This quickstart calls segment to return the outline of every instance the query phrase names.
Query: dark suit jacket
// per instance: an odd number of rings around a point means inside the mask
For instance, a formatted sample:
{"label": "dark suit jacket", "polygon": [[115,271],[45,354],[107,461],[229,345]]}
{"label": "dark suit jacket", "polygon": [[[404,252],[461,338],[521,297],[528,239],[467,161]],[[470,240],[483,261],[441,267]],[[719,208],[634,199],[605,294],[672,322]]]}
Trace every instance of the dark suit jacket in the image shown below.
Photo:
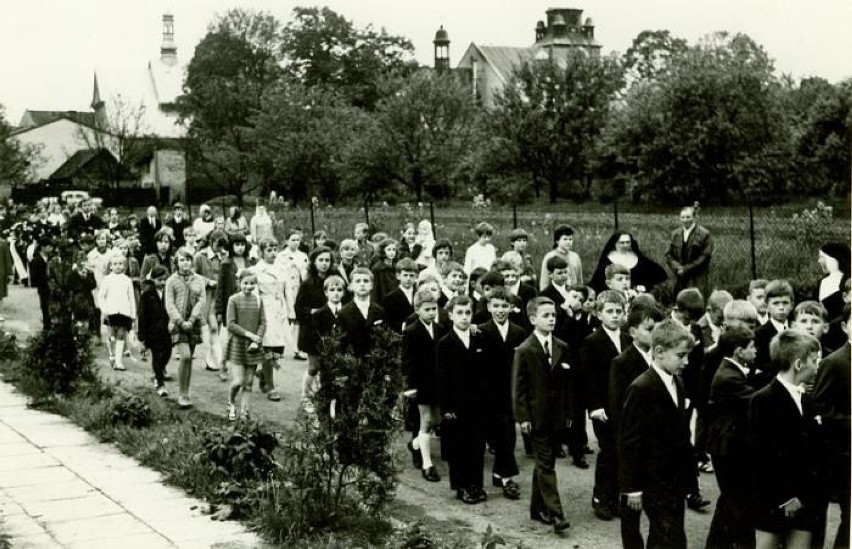
{"label": "dark suit jacket", "polygon": [[169,331],[170,320],[166,311],[164,299],[158,295],[153,282],[149,281],[143,281],[143,290],[139,300],[138,323],[138,338],[146,347],[151,349],[166,348],[171,346],[171,335]]}
{"label": "dark suit jacket", "polygon": [[779,333],[770,319],[764,324],[755,330],[755,346],[757,351],[754,366],[763,372],[757,378],[757,383],[761,386],[768,384],[775,376],[777,372],[771,363],[769,348],[772,338]]}
{"label": "dark suit jacket", "polygon": [[509,315],[512,322],[528,331],[532,329],[526,309],[528,302],[537,296],[537,292],[535,288],[525,283],[521,282],[519,286],[518,291],[514,305],[518,311],[514,311]]}
{"label": "dark suit jacket", "polygon": [[[670,245],[666,255],[666,263],[676,276],[675,291],[690,287],[697,287],[707,297],[707,273],[714,248],[713,240],[708,230],[702,226],[695,224],[687,241],[684,254],[683,229],[680,227],[671,233]],[[677,270],[680,266],[684,269],[684,273],[678,277]]]}
{"label": "dark suit jacket", "polygon": [[326,303],[317,311],[311,313],[311,319],[309,325],[311,332],[311,337],[306,348],[302,348],[306,353],[318,355],[322,353],[322,338],[333,336],[339,323],[339,316],[334,315]]}
{"label": "dark suit jacket", "polygon": [[67,224],[67,229],[69,234],[77,238],[83,233],[92,234],[97,230],[105,227],[105,224],[101,218],[93,213],[89,215],[88,220],[84,218],[83,212],[79,212],[73,215],[72,215]]}
{"label": "dark suit jacket", "polygon": [[552,300],[556,305],[556,326],[553,334],[569,344],[573,352],[576,352],[579,346],[571,345],[571,335],[568,330],[568,313],[563,309],[564,297],[551,283],[543,290],[539,294],[540,297],[546,297]]}
{"label": "dark suit jacket", "polygon": [[545,351],[535,334],[530,334],[516,350],[514,355],[512,385],[512,395],[515,420],[521,423],[531,421],[533,430],[554,432],[565,428],[567,421],[576,417],[578,413],[574,396],[574,366],[565,361],[568,354],[567,345],[557,338],[553,337],[552,365],[548,363]]}
{"label": "dark suit jacket", "polygon": [[826,450],[845,461],[847,475],[849,471],[850,449],[850,432],[852,432],[850,395],[852,391],[850,381],[850,344],[847,340],[845,345],[824,359],[819,369],[813,394],[814,412],[821,416],[826,436]]}
{"label": "dark suit jacket", "polygon": [[619,427],[627,389],[634,380],[646,371],[650,366],[644,359],[635,345],[631,343],[623,352],[611,361],[609,384],[609,398],[608,415],[613,425],[613,429],[616,433]]}
{"label": "dark suit jacket", "polygon": [[31,287],[35,287],[40,295],[49,296],[49,282],[47,268],[47,263],[40,253],[36,252],[29,264],[29,283]]}
{"label": "dark suit jacket", "polygon": [[[610,416],[609,403],[609,385],[611,361],[620,353],[602,327],[585,338],[580,351],[580,369],[586,410],[591,411],[603,408]],[[625,350],[632,343],[630,338],[621,330],[621,349]]]}
{"label": "dark suit jacket", "polygon": [[653,497],[655,493],[660,494],[686,496],[694,482],[694,465],[688,416],[685,410],[684,393],[679,379],[675,377],[678,387],[678,406],[674,403],[660,376],[653,368],[649,368],[629,386],[626,396],[618,435],[619,481],[621,493],[643,492],[643,497]]}
{"label": "dark suit jacket", "polygon": [[748,434],[750,462],[752,466],[753,492],[757,508],[765,511],[778,509],[784,503],[797,496],[805,506],[813,505],[819,483],[815,463],[815,425],[813,421],[807,395],[803,395],[802,401],[804,414],[800,413],[790,394],[776,378],[770,384],[756,392],[751,400],[748,415]]}
{"label": "dark suit jacket", "polygon": [[384,312],[382,308],[371,300],[366,320],[353,301],[343,306],[338,315],[338,321],[342,331],[342,345],[345,350],[349,350],[357,357],[362,357],[370,351],[372,331],[377,327],[383,325],[384,319]]}
{"label": "dark suit jacket", "polygon": [[727,359],[723,359],[713,379],[709,393],[707,413],[706,443],[707,451],[713,455],[725,456],[734,460],[739,464],[747,463],[747,421],[749,402],[756,389],[739,368]]}
{"label": "dark suit jacket", "polygon": [[438,405],[442,414],[451,413],[458,415],[474,416],[483,414],[485,406],[485,352],[481,335],[470,335],[470,344],[468,349],[453,329],[449,329],[447,334],[438,341],[436,352]]}
{"label": "dark suit jacket", "polygon": [[429,405],[434,405],[438,404],[437,393],[437,372],[436,353],[438,341],[446,335],[447,326],[433,322],[434,339],[420,320],[416,319],[403,330],[402,339],[402,366],[405,373],[407,389],[417,389],[415,400],[418,404]]}
{"label": "dark suit jacket", "polygon": [[152,254],[156,253],[156,246],[154,240],[155,235],[162,227],[162,223],[158,217],[155,221],[155,224],[152,226],[147,216],[140,219],[138,223],[138,230],[140,246],[144,255]]}
{"label": "dark suit jacket", "polygon": [[484,373],[488,398],[488,410],[499,413],[512,413],[512,371],[515,349],[523,343],[527,336],[526,331],[509,320],[508,332],[505,342],[500,334],[496,324],[493,319],[480,327],[485,353],[485,362],[486,368]]}
{"label": "dark suit jacket", "polygon": [[[183,233],[184,229],[192,225],[192,221],[185,216],[178,223],[174,218],[170,219],[166,226],[170,227],[173,231],[174,241],[172,246],[176,249],[183,246],[185,243],[185,239]],[[148,225],[147,217],[145,221]]]}
{"label": "dark suit jacket", "polygon": [[406,319],[415,312],[413,305],[408,299],[399,287],[386,295],[383,301],[382,306],[385,312],[385,319],[389,328],[397,332],[401,332]]}

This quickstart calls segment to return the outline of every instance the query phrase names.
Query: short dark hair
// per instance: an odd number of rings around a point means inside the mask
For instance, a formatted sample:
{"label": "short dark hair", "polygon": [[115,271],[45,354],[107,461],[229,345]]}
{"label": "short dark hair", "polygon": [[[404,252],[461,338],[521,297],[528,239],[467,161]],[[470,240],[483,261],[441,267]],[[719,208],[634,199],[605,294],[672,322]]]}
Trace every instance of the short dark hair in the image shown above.
{"label": "short dark hair", "polygon": [[694,321],[700,318],[704,312],[704,299],[700,291],[696,288],[686,288],[678,293],[676,300],[676,309],[681,313],[688,317],[690,321]]}
{"label": "short dark hair", "polygon": [[604,271],[606,281],[612,279],[615,275],[620,274],[630,276],[630,270],[622,264],[616,263],[612,263],[606,267]]}
{"label": "short dark hair", "polygon": [[465,295],[456,295],[451,298],[446,307],[449,312],[453,311],[455,307],[462,306],[472,306],[472,301],[469,296]]}
{"label": "short dark hair", "polygon": [[419,271],[418,267],[415,261],[408,257],[406,257],[399,260],[396,264],[396,273],[409,272],[418,273]]}
{"label": "short dark hair", "polygon": [[502,286],[498,286],[494,288],[494,289],[488,299],[488,302],[495,299],[502,300],[510,304],[512,303],[512,294]]}
{"label": "short dark hair", "polygon": [[766,297],[767,301],[773,298],[784,297],[788,297],[792,300],[794,297],[794,292],[791,284],[787,280],[781,279],[771,280],[766,287]]}
{"label": "short dark hair", "polygon": [[557,226],[554,230],[553,235],[553,239],[554,245],[560,240],[562,236],[573,236],[575,231],[573,227],[567,224],[563,224]]}
{"label": "short dark hair", "polygon": [[485,222],[481,222],[476,225],[475,230],[478,236],[487,235],[491,236],[494,232],[494,227],[489,223]]}
{"label": "short dark hair", "polygon": [[743,323],[739,322],[726,327],[719,337],[718,342],[718,346],[721,352],[724,357],[732,357],[734,352],[738,348],[746,348],[750,342],[754,340],[755,335],[753,330]]}
{"label": "short dark hair", "polygon": [[558,269],[564,269],[568,268],[568,264],[566,260],[562,257],[558,255],[553,255],[546,261],[545,266],[548,273],[551,274]]}
{"label": "short dark hair", "polygon": [[441,239],[436,241],[433,247],[432,255],[435,259],[437,256],[437,252],[442,249],[447,248],[450,252],[451,257],[453,253],[453,247],[451,242],[447,239]]}
{"label": "short dark hair", "polygon": [[589,287],[585,285],[581,284],[573,284],[566,289],[569,291],[574,291],[578,292],[582,294],[584,301],[589,297]]}
{"label": "short dark hair", "polygon": [[155,265],[152,269],[149,274],[149,279],[153,280],[161,278],[166,278],[169,276],[169,272],[167,268],[162,265]]}
{"label": "short dark hair", "polygon": [[656,323],[663,320],[663,313],[656,307],[631,307],[630,311],[627,316],[626,328],[637,327],[646,320],[651,319]]}
{"label": "short dark hair", "polygon": [[512,230],[509,234],[509,238],[510,242],[514,242],[520,239],[528,239],[528,233],[522,228],[517,228]]}
{"label": "short dark hair", "polygon": [[499,287],[503,287],[505,283],[505,279],[503,275],[498,271],[494,270],[490,270],[481,276],[478,281],[481,286],[489,286],[494,288]]}

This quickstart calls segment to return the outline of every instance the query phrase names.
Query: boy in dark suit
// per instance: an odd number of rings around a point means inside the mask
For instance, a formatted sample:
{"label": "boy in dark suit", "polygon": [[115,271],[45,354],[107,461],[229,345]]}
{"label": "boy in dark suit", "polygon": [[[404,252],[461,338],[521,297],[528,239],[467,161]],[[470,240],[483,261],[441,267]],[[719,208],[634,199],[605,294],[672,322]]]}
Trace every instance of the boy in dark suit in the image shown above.
{"label": "boy in dark suit", "polygon": [[332,275],[325,278],[323,282],[323,291],[327,301],[323,307],[310,311],[310,320],[308,324],[314,336],[308,339],[302,349],[308,356],[308,367],[302,380],[302,405],[305,410],[310,412],[312,408],[310,398],[313,392],[316,379],[321,369],[322,338],[333,336],[339,320],[339,314],[342,308],[342,301],[346,291],[345,281],[338,275]]}
{"label": "boy in dark suit", "polygon": [[497,287],[489,295],[488,306],[493,319],[479,327],[485,353],[485,385],[489,440],[493,441],[494,459],[492,478],[492,484],[502,489],[504,496],[510,499],[520,499],[520,492],[518,485],[513,479],[519,472],[514,453],[516,437],[515,422],[512,407],[512,367],[515,349],[526,339],[526,331],[509,320],[512,303],[511,296],[503,287]]}
{"label": "boy in dark suit", "polygon": [[143,289],[139,300],[138,337],[143,346],[151,351],[152,367],[154,375],[156,392],[161,397],[168,397],[168,392],[165,387],[166,375],[166,367],[172,355],[172,342],[169,327],[170,321],[165,306],[163,294],[165,286],[169,273],[165,267],[157,266],[152,269],[149,279],[142,281]]}
{"label": "boy in dark suit", "polygon": [[[644,510],[649,520],[648,548],[686,549],[686,535],[684,529],[685,498],[689,490],[694,469],[689,426],[683,387],[678,376],[685,366],[694,341],[688,330],[674,320],[665,320],[656,325],[652,333],[653,365],[630,384],[626,395],[618,438],[619,454],[619,482],[624,504],[622,520],[635,524],[639,522],[639,514]],[[622,527],[622,543],[626,549],[645,547],[638,528]]]}
{"label": "boy in dark suit", "polygon": [[483,274],[479,279],[479,285],[482,292],[482,297],[474,303],[473,323],[479,325],[487,322],[492,318],[488,308],[489,298],[494,289],[504,287],[505,281],[503,275],[496,271],[492,270]]}
{"label": "boy in dark suit", "polygon": [[[569,335],[567,326],[569,313],[568,308],[565,304],[569,296],[569,289],[565,286],[569,275],[567,261],[562,257],[554,255],[545,262],[545,268],[547,269],[550,281],[547,287],[540,292],[539,295],[550,299],[555,302],[557,319],[554,334],[567,343]],[[573,348],[575,351],[578,347]]]}
{"label": "boy in dark suit", "polygon": [[39,242],[35,253],[29,265],[29,285],[36,288],[39,299],[39,303],[42,315],[43,325],[43,329],[48,329],[50,326],[50,291],[48,271],[48,266],[53,254],[53,243],[49,241]]}
{"label": "boy in dark suit", "polygon": [[385,319],[391,329],[400,333],[404,327],[406,319],[414,313],[414,296],[418,270],[416,263],[410,258],[401,258],[396,265],[396,275],[399,285],[396,289],[386,295],[382,305],[385,312]]}
{"label": "boy in dark suit", "polygon": [[748,404],[755,390],[749,379],[749,373],[755,357],[754,332],[743,323],[735,323],[725,327],[717,342],[717,349],[724,357],[716,372],[710,388],[707,412],[707,447],[713,462],[720,494],[711,524],[706,544],[707,549],[747,548],[755,546],[755,537],[750,518],[750,476],[746,436]]}
{"label": "boy in dark suit", "polygon": [[819,416],[825,429],[825,440],[823,458],[827,471],[829,480],[827,484],[840,505],[840,523],[834,544],[835,548],[849,548],[850,520],[850,445],[850,434],[852,427],[849,420],[852,415],[850,372],[852,361],[850,357],[850,339],[852,339],[852,317],[850,317],[850,304],[846,303],[843,312],[843,327],[847,334],[847,341],[843,346],[822,361],[817,377],[813,394],[814,410]]}
{"label": "boy in dark suit", "polygon": [[595,475],[592,505],[597,517],[602,520],[611,520],[617,511],[618,496],[615,433],[610,422],[609,399],[609,384],[611,361],[631,344],[629,336],[621,332],[625,303],[623,295],[618,291],[605,290],[597,297],[596,308],[601,327],[585,339],[580,350],[580,360],[585,400],[585,406],[588,411],[599,446]]}
{"label": "boy in dark suit", "polygon": [[439,422],[437,387],[436,355],[437,343],[446,333],[446,328],[435,321],[438,315],[437,292],[432,289],[424,287],[418,290],[414,297],[415,309],[418,318],[405,327],[402,336],[402,365],[406,374],[407,389],[405,393],[416,405],[419,418],[419,427],[416,434],[407,445],[411,453],[414,466],[420,470],[424,479],[430,482],[440,482],[440,476],[433,465],[430,448],[432,432]]}
{"label": "boy in dark suit", "polygon": [[353,295],[353,300],[341,308],[338,319],[342,332],[342,347],[360,358],[368,354],[371,348],[371,334],[374,329],[383,324],[384,318],[383,308],[371,301],[371,295],[373,283],[373,274],[369,269],[362,267],[355,267],[350,276],[350,284],[349,288]]}
{"label": "boy in dark suit", "polygon": [[784,546],[788,548],[809,548],[814,530],[819,527],[819,498],[817,468],[814,449],[816,425],[807,395],[803,394],[802,386],[814,380],[819,365],[820,345],[816,338],[799,330],[787,329],[776,335],[770,343],[770,358],[777,373],[768,385],[757,391],[751,399],[748,415],[748,447],[752,470],[753,520],[758,548]]}
{"label": "boy in dark suit", "polygon": [[493,270],[503,275],[504,281],[504,285],[511,295],[515,297],[515,306],[510,316],[510,320],[527,331],[531,328],[526,313],[526,308],[529,301],[536,296],[537,293],[534,287],[521,282],[520,277],[523,270],[522,260],[518,254],[514,254],[518,257],[518,264],[513,264],[507,261],[499,260],[494,263]]}
{"label": "boy in dark suit", "polygon": [[556,320],[556,310],[553,301],[545,297],[536,297],[528,303],[527,311],[534,331],[514,352],[512,393],[515,418],[520,424],[522,431],[530,435],[535,457],[530,506],[530,519],[553,526],[555,533],[562,533],[571,526],[564,514],[559,494],[555,469],[555,451],[558,446],[560,433],[566,428],[570,427],[571,419],[576,413],[571,366],[567,361],[568,351],[566,344],[553,336]]}
{"label": "boy in dark suit", "polygon": [[792,309],[794,292],[790,283],[785,280],[772,280],[766,287],[767,314],[770,319],[755,331],[755,344],[757,351],[757,356],[755,362],[755,367],[764,373],[756,380],[760,386],[770,383],[777,372],[770,359],[769,342],[779,333],[788,328],[788,317]]}
{"label": "boy in dark suit", "polygon": [[451,489],[456,491],[456,497],[466,504],[478,504],[487,499],[483,486],[483,472],[485,445],[484,421],[485,400],[484,351],[481,336],[471,334],[472,303],[467,295],[458,295],[449,300],[448,307],[452,328],[438,343],[436,355],[438,385],[437,390],[439,407],[445,424],[441,435],[447,438]]}

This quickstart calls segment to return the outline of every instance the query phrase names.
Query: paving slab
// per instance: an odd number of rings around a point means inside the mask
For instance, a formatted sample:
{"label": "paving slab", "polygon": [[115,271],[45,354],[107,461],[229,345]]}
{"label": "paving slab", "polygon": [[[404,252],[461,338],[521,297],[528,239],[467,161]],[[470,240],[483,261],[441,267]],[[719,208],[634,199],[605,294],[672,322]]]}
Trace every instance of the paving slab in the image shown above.
{"label": "paving slab", "polygon": [[92,539],[63,545],[68,549],[173,549],[177,546],[170,542],[161,535],[152,533],[153,534],[139,534],[131,536],[124,536],[105,538]]}
{"label": "paving slab", "polygon": [[156,534],[151,528],[141,521],[125,513],[121,514],[97,517],[61,522],[50,522],[48,518],[45,524],[48,531],[59,543],[64,545],[89,540],[108,538],[124,537],[128,538],[136,534]]}
{"label": "paving slab", "polygon": [[39,501],[25,502],[21,507],[31,516],[38,519],[48,519],[53,522],[58,522],[125,513],[125,509],[101,493],[94,492],[82,497],[50,501]]}
{"label": "paving slab", "polygon": [[62,483],[51,485],[43,485],[23,486],[10,488],[6,491],[16,502],[23,503],[37,501],[49,501],[78,498],[96,492],[96,488],[87,483],[82,480]]}
{"label": "paving slab", "polygon": [[74,481],[80,478],[76,474],[67,468],[60,465],[56,465],[49,467],[38,467],[7,471],[0,472],[0,486],[7,488],[12,488],[21,486],[42,485],[44,484],[51,485]]}
{"label": "paving slab", "polygon": [[16,537],[13,541],[15,549],[51,549],[56,548],[61,549],[63,545],[61,545],[47,533],[22,537]]}
{"label": "paving slab", "polygon": [[37,470],[37,469],[51,467],[60,465],[60,462],[51,456],[42,452],[35,451],[26,453],[22,455],[18,454],[7,455],[4,451],[4,447],[0,445],[0,472],[17,471],[24,469]]}

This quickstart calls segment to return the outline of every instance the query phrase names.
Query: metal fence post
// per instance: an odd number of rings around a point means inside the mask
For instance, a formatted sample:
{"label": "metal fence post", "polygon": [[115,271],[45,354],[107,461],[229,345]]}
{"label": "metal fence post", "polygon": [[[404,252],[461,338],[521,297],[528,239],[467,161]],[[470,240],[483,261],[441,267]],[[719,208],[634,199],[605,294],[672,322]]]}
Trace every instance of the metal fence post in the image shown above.
{"label": "metal fence post", "polygon": [[365,219],[368,227],[368,230],[371,231],[370,227],[369,210],[368,202],[365,201],[364,206]]}
{"label": "metal fence post", "polygon": [[613,201],[614,226],[614,231],[617,231],[619,228],[618,205],[618,200],[616,197]]}
{"label": "metal fence post", "polygon": [[312,199],[310,202],[310,217],[311,229],[311,233],[313,236],[316,232],[315,225],[315,220],[314,203]]}
{"label": "metal fence post", "polygon": [[437,238],[437,232],[435,220],[434,205],[430,200],[429,204],[430,216],[430,220],[432,227],[433,234],[433,238]]}
{"label": "metal fence post", "polygon": [[518,228],[518,224],[517,205],[513,204],[512,208],[513,218],[513,229],[517,229]]}
{"label": "metal fence post", "polygon": [[748,204],[749,216],[750,247],[751,265],[751,279],[753,280],[757,279],[756,250],[756,240],[753,205],[750,199]]}

